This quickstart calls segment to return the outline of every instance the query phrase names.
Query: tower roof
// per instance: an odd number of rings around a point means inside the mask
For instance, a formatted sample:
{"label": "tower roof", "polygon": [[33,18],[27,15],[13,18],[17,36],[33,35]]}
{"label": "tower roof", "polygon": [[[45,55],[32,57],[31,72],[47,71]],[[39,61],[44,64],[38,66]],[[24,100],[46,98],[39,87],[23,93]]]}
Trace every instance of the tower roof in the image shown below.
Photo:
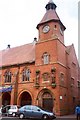
{"label": "tower roof", "polygon": [[56,7],[57,7],[52,0],[50,0],[46,6],[45,9],[46,7],[46,12],[39,24],[37,26],[38,29],[40,25],[46,23],[50,21],[57,21],[64,27],[64,31],[66,29],[65,26],[64,26],[56,12]]}

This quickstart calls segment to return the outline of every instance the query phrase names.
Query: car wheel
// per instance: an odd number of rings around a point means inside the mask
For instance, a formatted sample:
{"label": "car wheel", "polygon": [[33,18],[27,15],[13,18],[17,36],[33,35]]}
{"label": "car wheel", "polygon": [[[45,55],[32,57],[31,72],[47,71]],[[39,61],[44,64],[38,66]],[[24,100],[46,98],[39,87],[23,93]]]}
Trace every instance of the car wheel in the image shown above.
{"label": "car wheel", "polygon": [[15,117],[16,115],[16,113],[12,113],[12,116]]}
{"label": "car wheel", "polygon": [[24,114],[22,112],[19,116],[20,119],[23,119],[24,118]]}
{"label": "car wheel", "polygon": [[48,120],[49,116],[48,118],[48,114],[47,116],[46,114],[42,116],[42,120]]}

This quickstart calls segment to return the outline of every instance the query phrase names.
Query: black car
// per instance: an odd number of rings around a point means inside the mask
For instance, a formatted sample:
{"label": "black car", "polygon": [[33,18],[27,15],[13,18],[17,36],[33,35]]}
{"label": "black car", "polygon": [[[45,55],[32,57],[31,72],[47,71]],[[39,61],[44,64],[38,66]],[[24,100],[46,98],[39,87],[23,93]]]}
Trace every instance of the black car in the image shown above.
{"label": "black car", "polygon": [[26,105],[22,107],[21,107],[18,112],[18,115],[20,119],[26,118],[30,118],[31,119],[32,118],[44,120],[55,119],[56,117],[54,113],[53,112],[49,112],[44,110],[39,107],[31,105]]}

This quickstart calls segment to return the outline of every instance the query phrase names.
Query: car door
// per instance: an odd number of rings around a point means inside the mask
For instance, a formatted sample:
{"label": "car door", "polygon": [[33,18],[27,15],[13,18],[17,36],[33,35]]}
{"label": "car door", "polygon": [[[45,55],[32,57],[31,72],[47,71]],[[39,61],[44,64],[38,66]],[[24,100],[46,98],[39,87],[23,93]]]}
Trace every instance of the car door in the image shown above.
{"label": "car door", "polygon": [[10,106],[8,105],[2,108],[2,114],[4,115],[8,115],[8,111],[10,108]]}
{"label": "car door", "polygon": [[31,118],[32,117],[31,110],[31,106],[25,106],[23,112],[26,118]]}
{"label": "car door", "polygon": [[4,114],[6,113],[6,107],[3,107],[1,111],[3,115]]}
{"label": "car door", "polygon": [[41,109],[36,106],[32,106],[31,109],[32,118],[40,118],[38,119],[42,118],[42,114]]}

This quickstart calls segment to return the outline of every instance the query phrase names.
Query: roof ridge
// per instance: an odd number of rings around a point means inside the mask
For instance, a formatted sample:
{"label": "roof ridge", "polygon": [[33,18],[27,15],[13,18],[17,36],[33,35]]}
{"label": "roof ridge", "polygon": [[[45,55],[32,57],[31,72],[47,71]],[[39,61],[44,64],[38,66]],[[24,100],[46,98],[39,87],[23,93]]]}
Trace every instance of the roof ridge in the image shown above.
{"label": "roof ridge", "polygon": [[13,49],[17,48],[28,45],[34,45],[31,43],[26,43],[28,44],[18,45],[20,46],[15,46],[11,48],[6,49],[8,48],[1,50],[0,51],[1,52],[3,52],[10,49],[10,50]]}

